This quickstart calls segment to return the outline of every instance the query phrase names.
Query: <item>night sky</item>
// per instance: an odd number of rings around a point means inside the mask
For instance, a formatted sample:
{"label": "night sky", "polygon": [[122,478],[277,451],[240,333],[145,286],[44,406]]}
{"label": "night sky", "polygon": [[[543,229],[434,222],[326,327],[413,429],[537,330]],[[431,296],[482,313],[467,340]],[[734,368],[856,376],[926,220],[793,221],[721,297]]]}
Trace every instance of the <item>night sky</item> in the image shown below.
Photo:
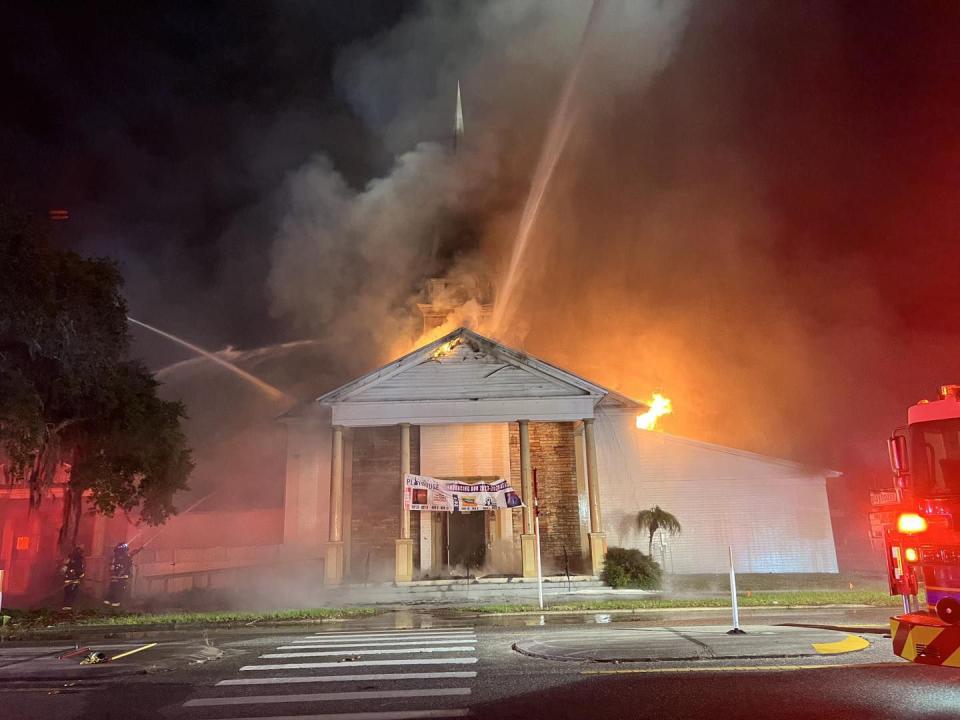
{"label": "night sky", "polygon": [[[907,405],[960,377],[956,257],[960,182],[960,3],[742,2],[707,0],[696,3],[649,84],[616,78],[605,93],[602,57],[543,225],[541,275],[529,281],[527,350],[636,396],[660,388],[677,399],[676,431],[765,452],[849,466],[882,463],[883,430],[903,421]],[[164,6],[23,3],[7,10],[1,54],[5,89],[0,124],[0,188],[33,211],[67,207],[72,219],[55,227],[57,242],[121,261],[132,314],[212,347],[249,347],[325,333],[330,324],[290,320],[293,293],[277,301],[276,279],[292,277],[277,257],[288,234],[277,199],[291,194],[290,177],[323,157],[343,181],[338,198],[392,173],[395,158],[441,136],[452,120],[452,81],[464,79],[467,135],[475,145],[459,162],[478,183],[457,186],[441,209],[475,219],[485,263],[501,268],[549,117],[583,26],[585,10],[575,3],[399,3],[353,0],[346,2],[182,3]],[[629,353],[643,368],[603,361],[624,344],[617,337],[593,355],[582,346],[613,335],[603,318],[622,311],[639,343]],[[369,271],[403,278],[403,288],[368,305],[398,309],[418,278],[416,251]],[[368,292],[362,284],[340,286],[339,249],[321,274],[301,280],[307,288],[337,286],[337,297],[349,303]],[[154,368],[185,356],[138,333],[138,348]],[[588,289],[559,295],[555,288],[579,281]],[[634,52],[629,36],[608,54]],[[708,367],[690,366],[681,356],[709,358]],[[558,341],[572,323],[585,334]],[[629,316],[638,305],[653,309],[648,316]],[[433,216],[407,228],[432,228]]]}
{"label": "night sky", "polygon": [[333,87],[332,71],[338,50],[395,24],[409,3],[361,0],[347,3],[173,3],[161,8],[135,4],[24,3],[6,12],[2,48],[6,102],[0,118],[0,185],[27,208],[45,214],[48,208],[69,208],[71,221],[55,226],[58,239],[87,253],[117,258],[126,269],[131,310],[157,321],[185,318],[195,300],[211,304],[210,320],[191,314],[192,337],[215,345],[262,343],[274,337],[261,288],[245,287],[242,320],[224,309],[239,298],[218,296],[231,254],[244,253],[248,264],[266,263],[267,242],[257,242],[258,229],[268,236],[272,228],[243,227],[247,220],[260,221],[256,205],[279,185],[284,174],[318,151],[329,155],[341,171],[355,182],[363,182],[390,161],[379,143]]}

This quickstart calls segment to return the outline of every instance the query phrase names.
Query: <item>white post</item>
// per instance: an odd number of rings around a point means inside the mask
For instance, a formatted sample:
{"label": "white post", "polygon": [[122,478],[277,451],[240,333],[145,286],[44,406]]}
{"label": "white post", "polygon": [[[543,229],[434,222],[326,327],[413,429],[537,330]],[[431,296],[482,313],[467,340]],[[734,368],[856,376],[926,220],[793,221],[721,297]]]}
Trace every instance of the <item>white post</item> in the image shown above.
{"label": "white post", "polygon": [[729,558],[729,575],[733,622],[733,629],[726,634],[744,634],[744,632],[740,627],[735,574],[734,563],[734,558],[732,546],[728,546]]}
{"label": "white post", "polygon": [[544,610],[542,580],[542,568],[539,517],[538,490],[536,479],[536,469],[533,472],[533,498],[534,526],[536,557],[536,565],[539,609]]}
{"label": "white post", "polygon": [[543,610],[543,567],[540,562],[540,515],[539,508],[534,508],[533,528],[534,534],[537,539],[537,598],[540,603],[540,609]]}

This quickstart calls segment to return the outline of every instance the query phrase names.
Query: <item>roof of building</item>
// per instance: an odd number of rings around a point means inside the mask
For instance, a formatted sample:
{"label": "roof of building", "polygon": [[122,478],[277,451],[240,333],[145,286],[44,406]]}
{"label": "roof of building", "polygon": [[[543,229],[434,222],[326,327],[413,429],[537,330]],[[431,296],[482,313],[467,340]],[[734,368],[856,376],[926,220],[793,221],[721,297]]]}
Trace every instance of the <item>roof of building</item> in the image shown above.
{"label": "roof of building", "polygon": [[[505,369],[514,368],[542,377],[544,391],[553,395],[557,394],[556,388],[561,387],[566,394],[594,395],[612,405],[645,411],[647,406],[634,400],[535,357],[509,347],[462,326],[450,333],[348,383],[321,395],[316,401],[325,405],[355,399],[365,391],[424,363],[431,363],[435,366],[452,365],[458,362],[483,359],[488,364],[499,364],[481,379],[488,379]],[[495,393],[505,386],[501,383],[488,383],[490,392]],[[437,389],[442,393],[450,388],[441,387]]]}
{"label": "roof of building", "polygon": [[[413,401],[421,403],[506,398],[536,400],[541,399],[578,397],[608,411],[633,415],[645,412],[648,406],[528,354],[505,345],[462,326],[440,338],[289,411],[284,418],[302,417],[313,409],[353,403],[400,403]],[[842,475],[835,470],[814,468],[805,464],[660,432],[654,432],[661,440],[798,469],[815,469],[830,478]]]}
{"label": "roof of building", "polygon": [[436,340],[287,412],[280,419],[302,418],[311,415],[320,407],[364,409],[365,414],[376,406],[412,404],[438,409],[445,402],[452,415],[447,415],[447,422],[456,422],[455,416],[465,412],[464,403],[472,403],[475,407],[511,404],[512,410],[530,409],[530,420],[545,419],[552,406],[560,411],[555,419],[564,419],[563,412],[573,412],[572,404],[576,404],[579,411],[598,406],[640,412],[648,410],[646,405],[523,352],[506,346],[467,328],[461,327]]}
{"label": "roof of building", "polygon": [[835,478],[843,476],[843,472],[817,465],[758,453],[659,431],[653,431],[639,430],[636,435],[630,435],[641,441],[646,440],[653,440],[660,443],[667,443],[736,457],[746,460],[773,465],[789,470],[794,470],[811,473],[821,477]]}

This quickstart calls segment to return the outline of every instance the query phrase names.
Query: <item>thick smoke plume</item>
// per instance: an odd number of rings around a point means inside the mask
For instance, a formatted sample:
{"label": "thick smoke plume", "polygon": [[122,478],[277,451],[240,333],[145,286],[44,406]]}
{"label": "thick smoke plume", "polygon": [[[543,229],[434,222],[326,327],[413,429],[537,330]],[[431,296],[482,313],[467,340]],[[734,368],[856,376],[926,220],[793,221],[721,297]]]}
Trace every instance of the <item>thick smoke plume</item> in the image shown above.
{"label": "thick smoke plume", "polygon": [[[820,356],[875,344],[876,306],[869,287],[833,287],[843,268],[804,264],[802,274],[776,264],[777,231],[751,156],[719,137],[728,122],[716,88],[701,78],[703,57],[686,3],[597,3],[589,35],[584,36],[590,8],[586,3],[494,2],[467,4],[429,3],[385,35],[343,54],[336,72],[343,91],[397,158],[389,173],[359,189],[351,188],[322,156],[289,175],[284,188],[285,213],[274,245],[269,284],[274,312],[303,333],[321,337],[356,372],[420,341],[413,303],[426,278],[438,275],[486,275],[499,287],[503,327],[491,328],[500,338],[639,398],[658,388],[676,399],[672,430],[755,449],[803,455],[814,451],[821,434],[793,429],[798,409],[819,428],[816,393],[838,390]],[[467,133],[456,154],[452,148],[453,100],[457,79],[465,90]],[[440,330],[475,321],[480,298],[474,298]],[[505,287],[518,229],[526,225],[514,286]],[[538,212],[523,211],[532,187],[542,197]],[[832,319],[825,328],[809,324],[810,312]]]}
{"label": "thick smoke plume", "polygon": [[[845,60],[843,43],[873,47],[854,17],[828,5],[750,7],[734,3],[605,2],[572,98],[573,119],[533,222],[516,289],[509,297],[511,321],[496,335],[556,363],[640,399],[657,389],[675,399],[669,431],[821,464],[876,462],[884,433],[899,421],[903,408],[938,382],[940,342],[926,348],[927,332],[904,331],[900,314],[881,285],[891,270],[883,249],[918,234],[874,193],[886,181],[861,169],[884,134],[883,128],[850,129],[850,120],[884,97],[882,87],[866,97],[859,68]],[[380,360],[396,349],[396,339],[417,336],[411,303],[422,280],[468,267],[502,284],[553,110],[577,54],[590,6],[583,2],[429,3],[384,35],[344,53],[338,67],[339,84],[371,127],[399,156],[393,172],[359,191],[349,191],[321,159],[289,178],[290,209],[276,243],[271,281],[276,312],[331,338],[347,351],[379,349]],[[451,131],[456,80],[463,86],[467,132],[462,155],[453,156],[445,140]],[[895,347],[926,350],[910,364]],[[873,245],[880,219],[891,224]],[[471,230],[466,242],[458,231],[465,219]]]}
{"label": "thick smoke plume", "polygon": [[[416,307],[429,277],[453,277],[469,290],[437,333],[481,321],[482,307],[503,285],[551,122],[578,56],[581,60],[564,135],[530,230],[516,285],[502,309],[511,319],[494,332],[499,339],[641,400],[658,390],[675,400],[666,431],[842,468],[883,463],[882,438],[903,420],[904,408],[949,378],[958,341],[949,321],[957,309],[955,291],[941,260],[952,252],[954,198],[946,180],[955,176],[948,156],[956,101],[948,71],[959,59],[946,22],[886,5],[868,17],[828,2],[759,6],[724,0],[684,3],[610,1],[598,5],[596,28],[583,40],[591,5],[580,1],[494,0],[463,2],[425,2],[386,31],[339,52],[334,71],[336,92],[364,122],[366,135],[327,131],[293,133],[282,124],[251,151],[272,173],[250,172],[264,192],[230,224],[221,241],[223,284],[198,296],[186,290],[169,329],[179,333],[196,306],[225,321],[221,332],[189,335],[201,342],[247,334],[243,341],[310,338],[312,362],[275,359],[267,380],[306,399],[425,342]],[[359,146],[382,149],[388,158],[375,173],[357,173]],[[454,152],[453,121],[457,82],[462,88],[466,131]],[[344,153],[302,139],[335,136]],[[902,29],[896,37],[878,36],[883,26]],[[276,183],[279,164],[294,168]],[[302,110],[297,128],[312,127]]]}

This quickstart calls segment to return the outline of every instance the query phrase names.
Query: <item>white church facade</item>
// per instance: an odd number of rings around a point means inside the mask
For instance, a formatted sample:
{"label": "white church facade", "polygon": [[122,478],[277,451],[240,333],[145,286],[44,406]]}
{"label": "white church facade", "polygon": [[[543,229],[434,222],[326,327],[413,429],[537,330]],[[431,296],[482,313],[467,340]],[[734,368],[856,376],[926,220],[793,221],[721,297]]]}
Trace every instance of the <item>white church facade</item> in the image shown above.
{"label": "white church facade", "polygon": [[[825,485],[834,472],[635,427],[635,419],[647,406],[462,327],[281,417],[288,430],[283,543],[308,548],[323,556],[326,583],[419,580],[470,574],[532,577],[535,573],[533,489],[536,484],[544,571],[598,575],[607,546],[647,548],[647,536],[639,532],[634,521],[639,510],[659,505],[679,518],[683,534],[655,543],[653,553],[669,573],[724,573],[728,546],[734,546],[738,572],[837,572],[837,564]],[[403,476],[408,473],[461,481],[508,479],[524,501],[525,508],[446,513],[406,510],[402,502]]]}

